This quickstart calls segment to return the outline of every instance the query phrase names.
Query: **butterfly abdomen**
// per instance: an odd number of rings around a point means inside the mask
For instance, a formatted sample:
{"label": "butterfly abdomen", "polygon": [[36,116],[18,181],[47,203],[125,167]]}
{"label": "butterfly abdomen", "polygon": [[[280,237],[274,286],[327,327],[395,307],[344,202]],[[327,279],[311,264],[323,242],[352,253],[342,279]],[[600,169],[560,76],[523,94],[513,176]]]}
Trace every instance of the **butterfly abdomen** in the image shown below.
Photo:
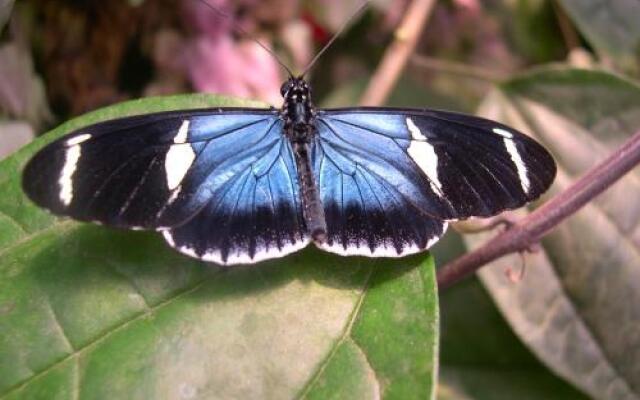
{"label": "butterfly abdomen", "polygon": [[324,207],[321,200],[317,185],[314,178],[309,151],[309,144],[303,143],[293,142],[293,147],[294,155],[298,172],[298,180],[299,180],[304,219],[307,227],[307,231],[316,243],[323,243],[326,237],[327,229],[325,218]]}

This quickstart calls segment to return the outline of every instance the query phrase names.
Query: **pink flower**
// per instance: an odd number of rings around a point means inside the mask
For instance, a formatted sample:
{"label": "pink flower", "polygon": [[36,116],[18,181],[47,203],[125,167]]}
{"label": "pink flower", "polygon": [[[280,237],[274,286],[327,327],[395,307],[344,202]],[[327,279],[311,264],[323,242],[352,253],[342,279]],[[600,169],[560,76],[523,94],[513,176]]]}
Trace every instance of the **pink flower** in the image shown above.
{"label": "pink flower", "polygon": [[[234,40],[232,28],[234,22],[198,2],[186,2],[191,5],[185,7],[185,17],[189,26],[195,30],[196,34],[185,42],[180,57],[180,62],[195,91],[225,94],[265,101],[275,105],[281,102],[279,91],[282,80],[278,63],[270,54],[249,38]],[[226,0],[208,0],[211,4],[219,9],[221,13],[232,16],[234,11]],[[269,47],[268,42],[263,43]]]}
{"label": "pink flower", "polygon": [[214,39],[205,36],[201,36],[188,42],[183,54],[183,64],[187,70],[187,74],[195,90],[201,92],[205,92],[227,94],[247,98],[263,100],[275,104],[280,102],[279,88],[281,83],[281,78],[279,74],[279,66],[272,56],[252,41],[244,41],[236,42],[229,36],[224,36]]}

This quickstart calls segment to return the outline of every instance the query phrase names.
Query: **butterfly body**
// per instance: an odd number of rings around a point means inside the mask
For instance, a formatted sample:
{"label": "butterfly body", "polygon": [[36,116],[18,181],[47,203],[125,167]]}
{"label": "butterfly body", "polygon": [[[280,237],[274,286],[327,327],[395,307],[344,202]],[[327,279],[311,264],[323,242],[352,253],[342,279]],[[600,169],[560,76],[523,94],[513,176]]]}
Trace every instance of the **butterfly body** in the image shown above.
{"label": "butterfly body", "polygon": [[283,84],[281,90],[284,100],[284,104],[280,116],[284,123],[283,132],[291,143],[298,173],[298,181],[300,188],[303,213],[306,225],[312,239],[321,244],[326,238],[326,226],[324,210],[313,174],[310,148],[315,132],[315,111],[311,101],[311,92],[308,84],[302,78],[291,78]]}
{"label": "butterfly body", "polygon": [[428,249],[445,233],[448,221],[477,216],[484,217],[521,206],[541,195],[553,181],[556,170],[553,158],[543,147],[522,133],[496,122],[472,116],[428,109],[360,108],[317,110],[312,103],[310,86],[302,78],[291,78],[282,86],[283,104],[282,109],[225,108],[175,111],[127,117],[84,127],[51,143],[34,156],[23,173],[23,189],[36,204],[56,214],[122,228],[160,231],[170,246],[187,255],[219,264],[243,264],[286,255],[313,242],[318,248],[343,255],[398,257]]}

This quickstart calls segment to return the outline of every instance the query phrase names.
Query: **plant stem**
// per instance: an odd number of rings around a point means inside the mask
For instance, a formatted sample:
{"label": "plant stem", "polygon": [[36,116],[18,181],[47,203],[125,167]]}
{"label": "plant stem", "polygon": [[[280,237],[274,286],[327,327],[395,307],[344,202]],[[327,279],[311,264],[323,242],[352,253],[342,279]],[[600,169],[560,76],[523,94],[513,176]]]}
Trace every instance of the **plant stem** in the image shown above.
{"label": "plant stem", "polygon": [[571,21],[567,15],[563,7],[557,1],[553,1],[552,4],[565,45],[568,53],[574,49],[580,47],[580,40],[579,36],[574,27]]}
{"label": "plant stem", "polygon": [[433,8],[436,0],[413,0],[407,9],[398,29],[395,32],[395,39],[387,48],[382,60],[369,83],[361,99],[360,104],[364,106],[378,106],[383,104],[389,95],[406,65],[410,56],[415,48],[425,23]]}
{"label": "plant stem", "polygon": [[557,195],[507,230],[499,234],[480,247],[458,258],[439,269],[437,275],[438,285],[442,290],[463,279],[490,262],[510,253],[524,251],[537,242],[561,222],[574,213],[608,188],[624,175],[640,163],[640,131],[638,131],[609,157],[601,163],[591,169],[566,190]]}

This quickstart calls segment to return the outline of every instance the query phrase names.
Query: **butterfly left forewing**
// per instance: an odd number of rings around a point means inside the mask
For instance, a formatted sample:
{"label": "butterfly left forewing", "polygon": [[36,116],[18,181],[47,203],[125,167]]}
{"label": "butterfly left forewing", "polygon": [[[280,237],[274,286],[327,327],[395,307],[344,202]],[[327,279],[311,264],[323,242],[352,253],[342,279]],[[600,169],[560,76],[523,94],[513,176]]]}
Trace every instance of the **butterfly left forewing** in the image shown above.
{"label": "butterfly left forewing", "polygon": [[[201,182],[208,177],[206,169],[221,160],[222,143],[244,138],[256,131],[263,131],[278,118],[271,113],[260,110],[241,113],[225,113],[220,110],[198,110],[159,113],[122,118],[84,127],[50,144],[36,154],[25,168],[23,175],[23,187],[28,196],[37,204],[59,215],[69,216],[79,220],[94,221],[117,227],[150,229],[178,224],[197,208],[203,200],[194,196]],[[200,158],[200,153],[211,145],[219,148],[214,157]],[[184,206],[167,214],[160,213],[177,201]],[[238,143],[235,153],[246,148],[246,144]]]}
{"label": "butterfly left forewing", "polygon": [[60,215],[122,228],[162,230],[169,244],[186,254],[223,264],[255,261],[278,256],[306,243],[297,190],[297,183],[291,159],[290,147],[282,135],[282,123],[277,113],[270,110],[238,109],[210,109],[202,110],[168,112],[123,118],[85,127],[46,146],[26,166],[23,176],[23,189],[35,203]]}
{"label": "butterfly left forewing", "polygon": [[[94,220],[120,226],[127,226],[118,216],[131,192],[127,193],[126,189],[137,188],[138,184],[153,181],[159,178],[160,166],[157,162],[164,158],[172,140],[171,136],[177,132],[176,121],[171,120],[167,124],[167,129],[161,132],[154,130],[155,123],[136,117],[133,117],[85,127],[50,144],[36,154],[26,166],[23,175],[23,188],[27,195],[37,204],[59,215],[65,215],[81,220]],[[165,184],[153,186],[149,198],[165,198],[169,195]],[[145,216],[130,222],[129,226],[140,226]]]}

